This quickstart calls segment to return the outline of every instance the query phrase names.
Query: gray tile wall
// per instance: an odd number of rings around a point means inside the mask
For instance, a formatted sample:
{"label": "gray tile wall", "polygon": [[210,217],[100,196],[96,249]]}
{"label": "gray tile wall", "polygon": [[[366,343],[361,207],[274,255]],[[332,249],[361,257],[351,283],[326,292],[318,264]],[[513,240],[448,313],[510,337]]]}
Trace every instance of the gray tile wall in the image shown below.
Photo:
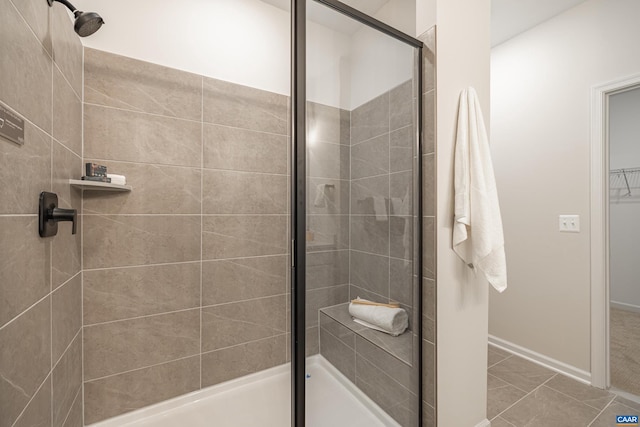
{"label": "gray tile wall", "polygon": [[288,97],[204,77],[87,48],[85,52],[85,159],[107,165],[111,172],[126,175],[134,191],[127,193],[84,192],[84,376],[85,420],[88,424],[205,387],[284,363],[286,356],[287,312],[288,112]]}
{"label": "gray tile wall", "polygon": [[437,400],[436,386],[437,382],[436,374],[437,370],[436,363],[437,346],[436,339],[436,253],[435,230],[436,223],[435,212],[435,193],[437,177],[435,163],[436,147],[435,143],[436,117],[435,113],[436,93],[436,75],[435,71],[436,49],[436,28],[433,27],[418,38],[424,42],[423,57],[423,92],[422,96],[423,106],[423,186],[422,190],[423,198],[423,309],[422,323],[423,333],[423,418],[425,427],[435,426],[437,422],[436,414]]}
{"label": "gray tile wall", "polygon": [[413,164],[415,155],[414,98],[413,80],[404,83],[356,108],[351,112],[350,209],[350,299],[358,297],[380,302],[398,301],[411,313],[413,305],[412,263],[413,253]]}
{"label": "gray tile wall", "polygon": [[81,214],[81,194],[69,186],[68,179],[80,177],[82,159],[82,46],[72,27],[72,22],[64,6],[49,8],[46,2],[33,0],[0,0],[0,101],[24,117],[26,130],[24,146],[20,146],[0,137],[0,199],[0,334],[0,426],[82,426],[82,418],[78,416],[78,408],[82,405],[81,380],[82,369],[80,232],[73,237],[69,223],[60,223],[58,236],[44,239],[38,236],[38,199],[41,191],[58,192],[60,207],[77,209]]}
{"label": "gray tile wall", "polygon": [[307,227],[311,234],[307,240],[307,305],[306,309],[307,343],[307,356],[315,354],[319,352],[319,309],[347,302],[349,295],[349,249],[350,180],[350,111],[311,102],[307,103],[307,123],[310,143],[308,150]]}
{"label": "gray tile wall", "polygon": [[334,366],[402,426],[415,426],[417,418],[418,405],[416,393],[417,379],[415,372],[415,367],[395,357],[385,350],[341,323],[321,312],[320,319],[320,353]]}

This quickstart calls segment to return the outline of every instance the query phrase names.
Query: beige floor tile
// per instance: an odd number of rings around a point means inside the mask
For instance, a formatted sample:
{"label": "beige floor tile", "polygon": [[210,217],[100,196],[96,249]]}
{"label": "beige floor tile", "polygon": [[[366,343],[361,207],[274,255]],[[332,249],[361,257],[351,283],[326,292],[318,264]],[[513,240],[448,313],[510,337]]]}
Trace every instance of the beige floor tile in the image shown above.
{"label": "beige floor tile", "polygon": [[489,368],[489,373],[497,377],[526,392],[532,391],[537,387],[556,375],[553,371],[516,356],[512,356]]}
{"label": "beige floor tile", "polygon": [[544,385],[547,386],[555,390],[565,394],[583,403],[600,410],[604,409],[615,397],[615,395],[607,391],[586,385],[563,375],[558,375]]}
{"label": "beige floor tile", "polygon": [[636,395],[640,395],[640,313],[636,313],[612,308],[610,316],[610,359],[611,381],[612,386]]}
{"label": "beige floor tile", "polygon": [[488,353],[488,367],[490,367],[512,356],[510,354],[497,348],[489,346]]}
{"label": "beige floor tile", "polygon": [[631,408],[618,402],[614,402],[606,408],[594,421],[589,427],[609,427],[617,425],[615,416],[619,415],[638,415],[638,411]]}
{"label": "beige floor tile", "polygon": [[[487,413],[487,418],[491,420],[498,415],[511,406],[526,395],[526,393],[492,375],[488,375]],[[492,426],[494,426],[493,421],[492,422]]]}
{"label": "beige floor tile", "polygon": [[579,402],[569,397],[546,386],[542,386],[537,389],[501,415],[500,416],[517,427],[587,427],[591,422],[600,412],[596,409]]}

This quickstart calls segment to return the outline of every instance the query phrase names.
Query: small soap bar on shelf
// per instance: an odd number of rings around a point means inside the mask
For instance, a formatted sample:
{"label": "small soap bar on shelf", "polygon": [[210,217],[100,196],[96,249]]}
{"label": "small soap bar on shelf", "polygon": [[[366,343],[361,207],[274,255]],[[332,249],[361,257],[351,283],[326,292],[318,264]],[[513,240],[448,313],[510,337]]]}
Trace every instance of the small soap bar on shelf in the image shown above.
{"label": "small soap bar on shelf", "polygon": [[86,168],[85,175],[88,177],[106,177],[107,175],[107,167],[103,165],[101,165],[94,163],[86,163]]}

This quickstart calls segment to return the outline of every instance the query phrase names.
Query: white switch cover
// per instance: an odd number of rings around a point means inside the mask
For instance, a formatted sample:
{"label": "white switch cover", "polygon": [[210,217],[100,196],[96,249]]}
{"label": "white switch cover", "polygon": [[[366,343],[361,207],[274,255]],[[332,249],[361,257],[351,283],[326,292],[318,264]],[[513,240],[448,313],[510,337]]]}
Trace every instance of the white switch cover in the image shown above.
{"label": "white switch cover", "polygon": [[559,215],[559,232],[572,232],[576,233],[580,232],[580,219],[579,215]]}

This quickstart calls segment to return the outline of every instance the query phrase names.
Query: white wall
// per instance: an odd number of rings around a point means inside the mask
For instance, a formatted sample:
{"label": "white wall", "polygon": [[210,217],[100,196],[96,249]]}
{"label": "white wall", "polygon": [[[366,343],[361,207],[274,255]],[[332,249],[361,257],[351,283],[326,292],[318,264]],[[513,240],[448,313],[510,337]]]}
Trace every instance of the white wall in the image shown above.
{"label": "white wall", "polygon": [[488,127],[489,118],[490,0],[436,0],[420,0],[417,5],[417,32],[422,33],[434,22],[437,26],[436,94],[437,130],[436,136],[437,198],[437,404],[438,427],[474,427],[486,420],[488,283],[483,279],[475,276],[452,250],[453,200],[453,158],[460,91],[472,85],[478,92]]}
{"label": "white wall", "polygon": [[[109,0],[76,0],[76,6],[82,10],[99,12],[107,23],[99,32],[82,40],[85,46],[236,83],[284,94],[290,94],[290,12],[258,0],[185,0],[178,2],[158,2],[154,0]],[[352,109],[412,77],[414,57],[396,41],[367,29],[349,33],[308,20],[308,34],[310,42],[308,53],[308,96],[310,100],[341,108]],[[412,33],[415,25],[411,18],[415,9],[415,0],[390,0],[375,16]]]}
{"label": "white wall", "polygon": [[[590,91],[592,86],[640,71],[640,56],[635,54],[640,34],[637,18],[640,14],[640,3],[636,0],[590,0],[494,48],[491,61],[492,107],[492,148],[504,224],[510,288],[502,294],[490,293],[489,333],[493,335],[584,371],[590,371],[590,258],[589,254],[590,150]],[[558,233],[558,214],[577,214],[581,216],[581,233]]]}
{"label": "white wall", "polygon": [[365,26],[354,34],[351,40],[351,108],[355,108],[383,93],[411,79],[414,72],[414,48],[406,44]]}
{"label": "white wall", "polygon": [[[626,197],[627,190],[621,192],[613,190],[610,197],[610,293],[611,302],[620,305],[631,306],[640,312],[640,263],[638,263],[638,252],[640,245],[640,225],[638,221],[640,217],[640,175],[636,174],[628,177],[631,187],[632,197]],[[611,169],[627,168],[640,168],[640,88],[611,96],[609,104],[609,145],[610,165]]]}
{"label": "white wall", "polygon": [[171,2],[160,2],[152,0],[77,0],[75,5],[82,10],[98,12],[107,23],[97,33],[82,40],[86,46],[224,80],[285,94],[289,93],[290,57],[289,14],[268,4],[255,0],[186,0]]}

